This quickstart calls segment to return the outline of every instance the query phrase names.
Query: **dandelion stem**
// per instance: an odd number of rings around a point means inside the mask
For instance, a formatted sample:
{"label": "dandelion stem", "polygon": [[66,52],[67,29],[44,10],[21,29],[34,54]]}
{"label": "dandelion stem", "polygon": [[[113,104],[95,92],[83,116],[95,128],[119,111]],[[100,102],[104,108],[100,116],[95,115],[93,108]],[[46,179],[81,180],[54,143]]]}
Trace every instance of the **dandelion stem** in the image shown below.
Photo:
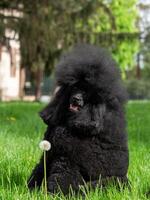
{"label": "dandelion stem", "polygon": [[47,200],[47,186],[46,173],[46,151],[44,151],[44,180],[45,194],[45,199]]}

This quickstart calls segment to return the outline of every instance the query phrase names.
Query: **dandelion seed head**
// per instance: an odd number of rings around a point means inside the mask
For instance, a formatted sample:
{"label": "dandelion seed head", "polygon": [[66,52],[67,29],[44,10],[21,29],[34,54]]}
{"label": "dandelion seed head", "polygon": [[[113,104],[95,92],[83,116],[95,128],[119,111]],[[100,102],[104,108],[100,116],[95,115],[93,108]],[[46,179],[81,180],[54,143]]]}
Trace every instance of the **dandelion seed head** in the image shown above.
{"label": "dandelion seed head", "polygon": [[51,143],[49,141],[45,140],[44,140],[40,142],[39,145],[40,149],[45,151],[49,151],[51,148]]}

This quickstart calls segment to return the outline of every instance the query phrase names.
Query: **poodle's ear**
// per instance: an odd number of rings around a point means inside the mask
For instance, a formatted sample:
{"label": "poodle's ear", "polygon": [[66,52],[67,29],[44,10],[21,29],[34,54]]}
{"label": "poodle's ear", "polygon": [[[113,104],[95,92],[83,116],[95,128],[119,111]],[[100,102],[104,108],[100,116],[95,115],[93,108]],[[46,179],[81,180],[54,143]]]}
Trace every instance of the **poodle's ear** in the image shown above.
{"label": "poodle's ear", "polygon": [[67,96],[66,92],[66,88],[64,87],[56,87],[55,92],[54,90],[54,95],[53,95],[51,100],[49,104],[39,113],[40,116],[47,125],[53,124],[57,124],[62,121],[61,120],[61,119],[64,112],[63,109],[65,109],[65,95]]}
{"label": "poodle's ear", "polygon": [[57,104],[55,99],[57,94],[59,91],[61,87],[59,86],[57,86],[54,91],[53,93],[53,97],[52,95],[50,102],[43,110],[39,112],[39,115],[46,124],[48,125],[51,118],[53,114],[54,110],[55,109]]}
{"label": "poodle's ear", "polygon": [[39,115],[46,124],[48,125],[51,117],[53,113],[52,107],[51,103],[47,105],[43,110],[39,112]]}

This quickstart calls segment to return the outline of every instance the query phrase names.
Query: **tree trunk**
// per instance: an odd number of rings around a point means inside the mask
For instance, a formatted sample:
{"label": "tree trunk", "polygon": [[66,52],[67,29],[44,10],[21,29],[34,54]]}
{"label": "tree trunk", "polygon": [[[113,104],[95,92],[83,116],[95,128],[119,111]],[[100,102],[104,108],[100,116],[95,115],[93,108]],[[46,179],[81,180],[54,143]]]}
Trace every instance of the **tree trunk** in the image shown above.
{"label": "tree trunk", "polygon": [[19,96],[21,100],[23,99],[24,95],[24,89],[26,76],[25,72],[25,68],[23,67],[21,67],[20,70],[20,79],[19,83],[20,81],[19,86]]}
{"label": "tree trunk", "polygon": [[34,75],[35,75],[34,79],[35,77],[35,100],[38,101],[40,100],[41,94],[41,83],[43,79],[43,69],[39,68],[35,71]]}
{"label": "tree trunk", "polygon": [[137,56],[137,60],[136,73],[136,77],[137,79],[141,79],[141,74],[140,61],[140,56],[139,52]]}

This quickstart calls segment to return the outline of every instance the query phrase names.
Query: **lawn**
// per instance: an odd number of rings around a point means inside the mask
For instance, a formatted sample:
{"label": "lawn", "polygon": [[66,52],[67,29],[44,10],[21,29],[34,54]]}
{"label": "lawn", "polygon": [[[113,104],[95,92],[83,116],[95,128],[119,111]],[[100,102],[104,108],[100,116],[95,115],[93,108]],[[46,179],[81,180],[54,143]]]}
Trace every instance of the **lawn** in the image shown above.
{"label": "lawn", "polygon": [[[32,194],[28,192],[26,185],[26,180],[35,164],[40,156],[41,152],[38,146],[44,132],[45,126],[38,116],[38,111],[45,105],[37,103],[19,103],[16,102],[12,103],[0,103],[0,200],[26,200],[31,199],[35,200],[37,199],[41,200],[45,198],[42,191],[36,191]],[[123,200],[129,199],[134,200],[139,200],[148,199],[145,194],[150,190],[150,102],[130,102],[127,106],[128,136],[129,134],[130,163],[128,176],[131,183],[131,190],[126,189],[119,191],[114,187],[110,187],[105,191],[98,189],[95,191],[89,192],[85,195],[85,199],[92,200],[114,200],[112,199]],[[63,199],[82,199],[82,197],[65,197],[56,195],[48,199]]]}

